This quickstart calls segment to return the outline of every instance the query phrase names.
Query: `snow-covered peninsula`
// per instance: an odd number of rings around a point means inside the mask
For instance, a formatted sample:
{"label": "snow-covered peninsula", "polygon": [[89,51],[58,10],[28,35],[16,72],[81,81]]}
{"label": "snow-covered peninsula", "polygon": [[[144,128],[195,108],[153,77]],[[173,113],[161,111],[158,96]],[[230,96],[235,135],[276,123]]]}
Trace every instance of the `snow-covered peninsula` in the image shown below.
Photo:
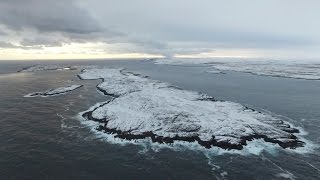
{"label": "snow-covered peninsula", "polygon": [[258,139],[277,144],[284,148],[295,148],[305,145],[296,135],[300,131],[293,127],[280,118],[248,108],[238,103],[226,101],[218,101],[208,95],[196,92],[181,89],[164,82],[155,81],[148,78],[119,69],[105,68],[107,69],[95,69],[85,70],[77,76],[81,79],[102,79],[101,83],[97,85],[97,89],[107,95],[112,97],[112,99],[103,103],[99,103],[81,114],[86,120],[98,122],[99,124],[96,129],[113,135],[118,138],[129,140],[149,138],[154,142],[163,143],[170,143],[177,141],[197,142],[204,147],[209,148],[213,146],[217,146],[226,149],[241,149],[251,140]]}

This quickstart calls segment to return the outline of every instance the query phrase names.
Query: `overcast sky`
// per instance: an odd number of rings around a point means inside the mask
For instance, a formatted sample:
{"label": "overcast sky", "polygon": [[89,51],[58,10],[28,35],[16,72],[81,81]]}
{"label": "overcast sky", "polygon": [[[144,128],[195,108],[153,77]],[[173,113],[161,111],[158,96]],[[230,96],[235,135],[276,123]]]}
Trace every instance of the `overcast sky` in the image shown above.
{"label": "overcast sky", "polygon": [[115,0],[0,0],[0,59],[35,59],[78,58],[111,58],[144,57],[237,57],[288,58],[320,58],[320,0],[227,0],[223,1],[211,0]]}

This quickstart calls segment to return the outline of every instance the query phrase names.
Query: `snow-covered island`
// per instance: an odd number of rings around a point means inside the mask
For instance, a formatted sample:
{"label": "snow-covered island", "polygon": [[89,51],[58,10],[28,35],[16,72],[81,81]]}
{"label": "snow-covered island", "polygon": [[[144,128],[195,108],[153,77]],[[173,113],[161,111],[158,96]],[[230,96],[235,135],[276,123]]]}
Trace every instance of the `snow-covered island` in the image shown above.
{"label": "snow-covered island", "polygon": [[218,101],[208,95],[196,92],[181,89],[164,82],[155,81],[137,74],[130,73],[120,69],[114,69],[93,69],[85,70],[77,76],[83,80],[90,79],[103,79],[96,89],[113,98],[109,101],[98,103],[85,112],[81,113],[82,117],[89,121],[94,121],[98,123],[96,130],[111,134],[115,137],[130,141],[130,140],[150,138],[152,142],[165,143],[172,143],[176,141],[198,142],[202,146],[209,148],[216,146],[225,149],[242,149],[250,140],[259,139],[276,144],[284,148],[294,148],[304,146],[304,142],[298,137],[299,131],[280,118],[248,108],[237,103],[225,101]]}
{"label": "snow-covered island", "polygon": [[63,70],[75,70],[79,68],[75,66],[71,66],[55,65],[35,65],[31,66],[25,67],[18,71],[19,72],[29,72],[46,71]]}
{"label": "snow-covered island", "polygon": [[74,90],[82,87],[84,85],[70,85],[72,86],[60,87],[55,89],[51,89],[46,91],[40,92],[36,92],[25,95],[24,97],[39,97],[37,96],[43,97],[54,96],[61,95],[65,94]]}

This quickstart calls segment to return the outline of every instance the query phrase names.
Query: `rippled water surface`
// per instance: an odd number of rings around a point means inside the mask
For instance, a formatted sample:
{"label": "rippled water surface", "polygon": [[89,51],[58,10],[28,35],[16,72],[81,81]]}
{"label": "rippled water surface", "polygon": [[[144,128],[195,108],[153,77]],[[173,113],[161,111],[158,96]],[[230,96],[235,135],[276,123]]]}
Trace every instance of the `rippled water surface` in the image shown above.
{"label": "rippled water surface", "polygon": [[[320,151],[315,146],[306,153],[297,153],[276,148],[266,149],[261,151],[257,148],[252,148],[252,154],[220,154],[216,152],[193,150],[189,148],[168,148],[152,147],[129,144],[125,145],[113,144],[96,135],[77,118],[78,113],[86,110],[97,102],[109,99],[96,91],[97,80],[80,81],[76,76],[80,71],[44,71],[32,73],[16,73],[20,68],[40,63],[42,64],[95,65],[111,67],[123,67],[130,71],[149,76],[153,79],[166,81],[185,89],[200,91],[216,97],[217,99],[234,101],[255,108],[282,116],[293,124],[302,128],[309,134],[304,137],[315,145],[320,144],[320,81],[303,80],[258,76],[243,73],[229,72],[225,74],[214,74],[206,73],[206,66],[189,66],[155,65],[151,62],[145,61],[118,61],[70,61],[58,62],[0,61],[0,175],[1,179],[131,179],[285,179],[320,179]],[[83,87],[65,95],[45,98],[24,98],[23,96],[32,92],[65,86],[72,84],[83,84]]]}

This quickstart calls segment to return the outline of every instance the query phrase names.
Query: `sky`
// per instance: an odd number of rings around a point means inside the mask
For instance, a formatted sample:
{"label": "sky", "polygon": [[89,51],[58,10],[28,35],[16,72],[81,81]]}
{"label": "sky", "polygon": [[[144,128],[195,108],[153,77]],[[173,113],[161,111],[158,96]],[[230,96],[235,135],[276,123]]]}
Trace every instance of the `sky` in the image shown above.
{"label": "sky", "polygon": [[171,58],[200,58],[223,57],[291,59],[320,59],[320,10],[320,0],[227,0],[223,1],[215,0],[119,0],[0,0],[0,60],[31,59],[63,59],[118,58],[158,58],[162,57]]}

